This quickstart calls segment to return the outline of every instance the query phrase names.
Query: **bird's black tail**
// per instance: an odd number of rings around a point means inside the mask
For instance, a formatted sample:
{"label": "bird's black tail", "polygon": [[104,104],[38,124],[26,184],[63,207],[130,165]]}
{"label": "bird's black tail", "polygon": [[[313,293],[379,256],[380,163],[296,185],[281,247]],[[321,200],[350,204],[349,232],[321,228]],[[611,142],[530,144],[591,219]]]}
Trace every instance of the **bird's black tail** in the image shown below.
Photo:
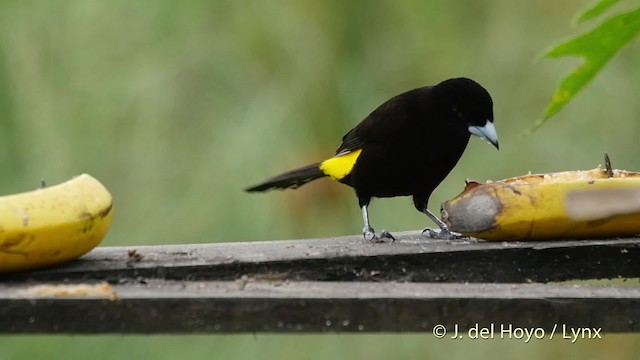
{"label": "bird's black tail", "polygon": [[260,192],[272,189],[283,189],[296,188],[316,179],[326,176],[320,168],[320,163],[313,164],[296,169],[290,171],[279,175],[272,178],[263,183],[246,189],[247,192]]}

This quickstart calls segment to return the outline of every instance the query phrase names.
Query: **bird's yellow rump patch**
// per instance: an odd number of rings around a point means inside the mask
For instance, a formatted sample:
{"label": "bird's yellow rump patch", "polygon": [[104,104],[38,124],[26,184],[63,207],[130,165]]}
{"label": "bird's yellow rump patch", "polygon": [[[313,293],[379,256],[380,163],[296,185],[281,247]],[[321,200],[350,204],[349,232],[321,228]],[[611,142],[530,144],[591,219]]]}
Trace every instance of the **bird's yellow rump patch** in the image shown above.
{"label": "bird's yellow rump patch", "polygon": [[363,149],[358,149],[345,154],[333,157],[324,161],[320,165],[320,169],[324,174],[329,176],[335,180],[341,180],[351,172],[362,150]]}

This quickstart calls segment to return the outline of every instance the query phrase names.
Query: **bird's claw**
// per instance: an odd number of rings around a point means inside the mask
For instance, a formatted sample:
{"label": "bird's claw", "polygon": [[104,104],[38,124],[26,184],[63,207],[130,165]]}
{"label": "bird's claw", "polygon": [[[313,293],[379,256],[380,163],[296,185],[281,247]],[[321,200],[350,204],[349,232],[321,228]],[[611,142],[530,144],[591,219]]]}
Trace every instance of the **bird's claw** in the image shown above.
{"label": "bird's claw", "polygon": [[422,233],[428,233],[429,237],[433,239],[450,240],[466,239],[467,237],[459,233],[453,232],[447,229],[440,229],[440,231],[437,231],[430,228],[425,228]]}
{"label": "bird's claw", "polygon": [[387,230],[382,230],[379,235],[376,235],[373,229],[371,228],[365,228],[363,232],[364,237],[366,241],[369,241],[375,243],[381,243],[386,241],[383,239],[390,239],[392,242],[396,240]]}
{"label": "bird's claw", "polygon": [[379,235],[379,237],[380,239],[385,238],[390,239],[392,242],[396,240],[394,236],[385,229],[383,229]]}

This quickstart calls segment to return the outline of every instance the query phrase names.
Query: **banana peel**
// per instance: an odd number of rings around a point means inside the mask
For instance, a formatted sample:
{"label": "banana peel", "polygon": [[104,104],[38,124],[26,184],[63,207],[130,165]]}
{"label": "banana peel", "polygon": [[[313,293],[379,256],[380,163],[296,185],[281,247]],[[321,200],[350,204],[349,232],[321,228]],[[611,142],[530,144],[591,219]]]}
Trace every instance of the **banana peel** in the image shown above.
{"label": "banana peel", "polygon": [[108,190],[97,180],[89,175],[83,174],[61,184],[28,192],[0,197],[0,272],[27,270],[58,264],[74,259],[88,252],[99,244],[109,229],[113,217],[112,197]]}
{"label": "banana peel", "polygon": [[608,165],[606,169],[598,168],[586,171],[573,171],[545,174],[530,174],[493,182],[482,183],[468,181],[464,190],[459,196],[442,204],[442,218],[452,231],[476,238],[497,241],[513,241],[582,238],[599,238],[631,236],[640,234],[640,173],[621,170],[611,170]]}

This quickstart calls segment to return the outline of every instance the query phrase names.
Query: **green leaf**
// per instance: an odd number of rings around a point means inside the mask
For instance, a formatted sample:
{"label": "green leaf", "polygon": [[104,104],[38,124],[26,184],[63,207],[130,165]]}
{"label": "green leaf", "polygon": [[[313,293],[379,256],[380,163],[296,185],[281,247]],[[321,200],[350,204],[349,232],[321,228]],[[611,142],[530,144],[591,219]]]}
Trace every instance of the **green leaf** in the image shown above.
{"label": "green leaf", "polygon": [[574,21],[575,24],[579,24],[586,21],[597,17],[603,14],[607,10],[611,7],[619,2],[621,0],[600,0],[593,5],[588,7],[583,11],[577,15]]}
{"label": "green leaf", "polygon": [[617,15],[606,20],[594,29],[558,45],[549,50],[544,57],[551,58],[557,58],[567,56],[575,56],[584,58],[583,63],[564,78],[554,93],[542,119],[537,122],[534,127],[541,125],[567,105],[584,86],[590,82],[594,77],[614,55],[640,32],[640,8]]}

